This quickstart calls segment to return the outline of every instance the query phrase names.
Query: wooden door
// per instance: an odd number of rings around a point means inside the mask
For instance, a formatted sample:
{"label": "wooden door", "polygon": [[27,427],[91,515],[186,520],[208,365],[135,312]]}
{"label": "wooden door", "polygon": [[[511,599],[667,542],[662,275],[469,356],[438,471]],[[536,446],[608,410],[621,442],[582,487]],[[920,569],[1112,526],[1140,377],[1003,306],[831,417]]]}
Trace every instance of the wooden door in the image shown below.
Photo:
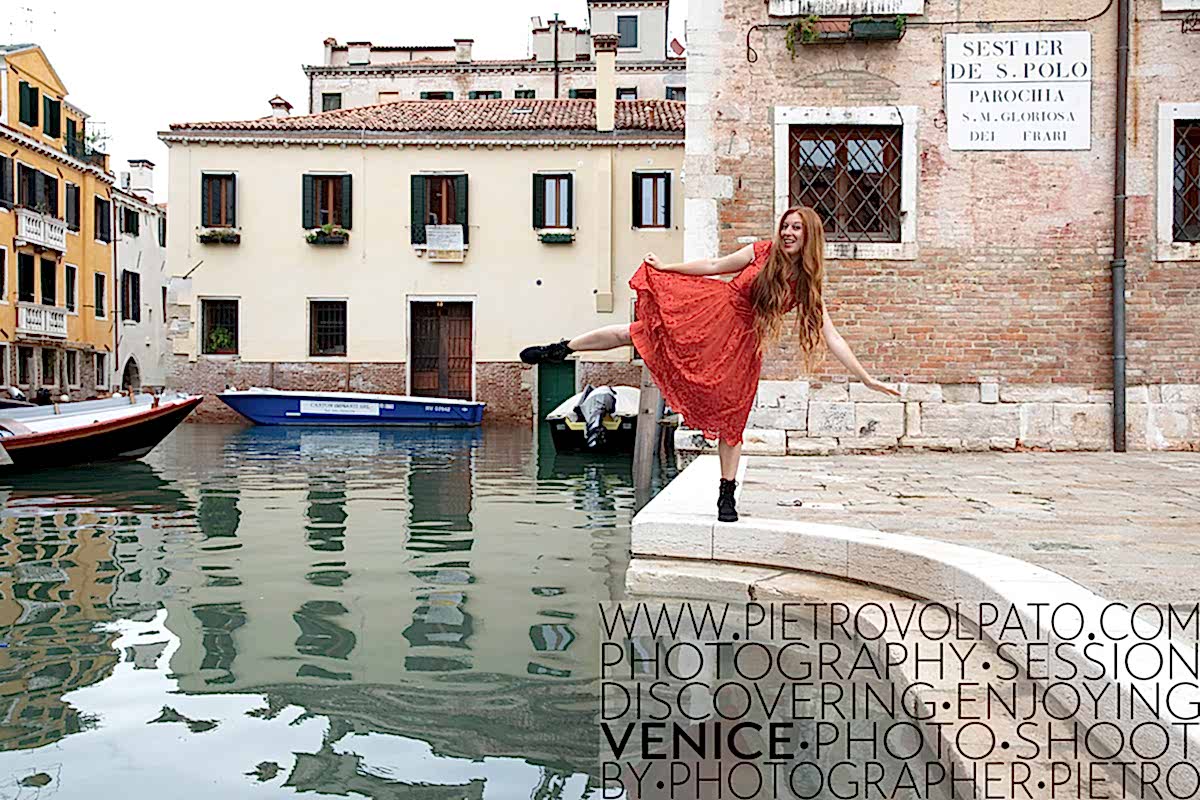
{"label": "wooden door", "polygon": [[473,353],[472,348],[472,304],[468,302],[423,302],[411,304],[412,395],[471,400],[472,396]]}

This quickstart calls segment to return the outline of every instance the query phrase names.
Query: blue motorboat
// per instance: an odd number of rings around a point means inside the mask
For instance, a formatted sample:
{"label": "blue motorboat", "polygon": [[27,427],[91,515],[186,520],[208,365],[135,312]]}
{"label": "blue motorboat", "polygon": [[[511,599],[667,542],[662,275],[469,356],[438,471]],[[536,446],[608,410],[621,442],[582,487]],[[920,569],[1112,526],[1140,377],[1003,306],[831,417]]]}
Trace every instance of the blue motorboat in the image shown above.
{"label": "blue motorboat", "polygon": [[225,404],[254,423],[264,425],[387,426],[417,426],[456,427],[477,426],[481,424],[485,403],[452,399],[344,392],[310,392],[252,388],[245,390],[229,390],[217,395]]}

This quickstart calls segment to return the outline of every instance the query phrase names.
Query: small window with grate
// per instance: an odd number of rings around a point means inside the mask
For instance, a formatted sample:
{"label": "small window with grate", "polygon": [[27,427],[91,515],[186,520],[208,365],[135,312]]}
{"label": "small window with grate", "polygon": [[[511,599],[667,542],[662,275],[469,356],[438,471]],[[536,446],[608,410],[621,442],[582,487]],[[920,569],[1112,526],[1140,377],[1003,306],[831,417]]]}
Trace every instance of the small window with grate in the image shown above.
{"label": "small window with grate", "polygon": [[1200,119],[1187,120],[1176,120],[1174,142],[1173,195],[1173,240],[1177,242],[1200,243]]}
{"label": "small window with grate", "polygon": [[345,356],[347,352],[347,301],[323,301],[312,300],[310,304],[310,357],[326,357]]}
{"label": "small window with grate", "polygon": [[795,125],[791,127],[789,158],[789,205],[802,205],[814,208],[824,221],[827,240],[832,241],[857,242],[901,242],[901,171],[902,127],[891,126]]}
{"label": "small window with grate", "polygon": [[238,353],[238,337],[239,315],[238,300],[201,300],[201,307],[203,340],[202,344],[203,354],[232,355]]}

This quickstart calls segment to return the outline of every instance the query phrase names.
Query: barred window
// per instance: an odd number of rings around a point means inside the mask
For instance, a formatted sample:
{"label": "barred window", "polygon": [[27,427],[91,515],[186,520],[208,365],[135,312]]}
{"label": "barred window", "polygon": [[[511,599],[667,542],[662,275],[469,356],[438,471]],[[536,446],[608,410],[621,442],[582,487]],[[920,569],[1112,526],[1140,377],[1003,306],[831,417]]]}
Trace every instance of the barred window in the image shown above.
{"label": "barred window", "polygon": [[1200,242],[1200,120],[1177,120],[1175,124],[1173,185],[1174,189],[1173,240],[1177,242]]}
{"label": "barred window", "polygon": [[320,357],[337,356],[345,356],[347,351],[347,318],[345,301],[310,301],[310,356]]}
{"label": "barred window", "polygon": [[902,128],[897,126],[817,125],[795,125],[791,127],[789,165],[789,205],[803,205],[813,207],[825,222],[826,238],[830,241],[865,242],[901,242],[901,172]]}
{"label": "barred window", "polygon": [[201,300],[201,309],[203,338],[202,345],[204,354],[230,355],[238,353],[238,331],[239,315],[238,302],[234,300]]}

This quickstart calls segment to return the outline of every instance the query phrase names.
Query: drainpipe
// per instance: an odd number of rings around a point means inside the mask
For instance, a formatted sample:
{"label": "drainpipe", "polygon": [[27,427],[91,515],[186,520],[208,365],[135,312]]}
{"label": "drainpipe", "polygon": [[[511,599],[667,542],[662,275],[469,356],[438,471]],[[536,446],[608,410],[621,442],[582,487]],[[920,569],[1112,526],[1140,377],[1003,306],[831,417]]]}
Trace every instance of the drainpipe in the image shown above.
{"label": "drainpipe", "polygon": [[1127,129],[1129,64],[1130,0],[1118,0],[1117,78],[1115,148],[1113,257],[1111,262],[1113,342],[1113,448],[1115,452],[1126,452],[1126,327],[1125,310],[1126,192]]}

